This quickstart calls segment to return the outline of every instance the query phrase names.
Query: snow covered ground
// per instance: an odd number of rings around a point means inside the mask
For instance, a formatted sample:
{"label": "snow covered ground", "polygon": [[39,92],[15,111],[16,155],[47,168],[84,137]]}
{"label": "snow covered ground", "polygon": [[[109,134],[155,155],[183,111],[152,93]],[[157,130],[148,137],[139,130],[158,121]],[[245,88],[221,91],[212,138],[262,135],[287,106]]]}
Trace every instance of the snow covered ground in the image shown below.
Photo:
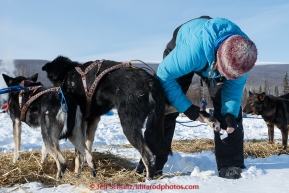
{"label": "snow covered ground", "polygon": [[[229,192],[252,192],[256,193],[275,192],[281,193],[289,192],[289,155],[273,156],[266,158],[246,158],[245,163],[247,168],[243,170],[242,178],[238,180],[230,180],[217,177],[217,172],[214,153],[210,151],[203,151],[205,152],[191,154],[176,152],[169,159],[165,166],[164,170],[168,173],[184,172],[188,175],[182,176],[168,177],[161,180],[154,180],[136,184],[129,186],[116,186],[112,187],[108,190],[101,190],[104,192],[134,192],[138,191],[145,192],[156,192],[160,191],[165,192],[220,192],[224,193]],[[113,153],[129,158],[133,158],[133,162],[137,162],[140,157],[137,151],[133,148],[129,148],[121,149],[116,146],[120,145],[129,144],[122,131],[116,111],[113,116],[102,116],[95,136],[94,151],[106,151],[108,148]],[[185,139],[198,139],[202,138],[213,139],[213,131],[208,126],[197,121],[189,123],[189,119],[185,117],[179,117],[176,129],[174,136],[174,140]],[[25,184],[18,184],[11,188],[1,188],[0,192],[57,192],[61,193],[68,192],[83,192],[98,191],[97,188],[110,188],[108,187],[99,187],[96,183],[93,191],[81,186],[63,185],[51,188],[44,188],[41,183],[32,182]],[[261,117],[248,116],[243,122],[244,126],[245,140],[254,139],[268,139],[266,124]],[[3,152],[13,151],[13,143],[12,122],[7,114],[0,114],[0,151]],[[21,150],[28,150],[41,149],[41,135],[39,129],[32,129],[23,123],[22,134]],[[72,148],[70,142],[64,140],[60,142],[63,149],[67,147]],[[281,132],[275,128],[275,140],[281,140]]]}

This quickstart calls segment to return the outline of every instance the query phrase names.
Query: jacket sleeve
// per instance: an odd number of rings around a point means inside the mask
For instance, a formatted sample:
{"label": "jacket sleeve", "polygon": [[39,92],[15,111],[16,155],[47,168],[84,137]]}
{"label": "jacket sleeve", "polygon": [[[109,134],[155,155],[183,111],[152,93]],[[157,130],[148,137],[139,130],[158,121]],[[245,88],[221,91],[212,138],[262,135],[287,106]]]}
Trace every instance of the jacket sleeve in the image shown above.
{"label": "jacket sleeve", "polygon": [[243,92],[244,85],[245,85],[248,74],[246,74],[246,75],[238,79],[234,80],[226,80],[222,89],[222,113],[223,115],[228,114],[232,114],[236,118],[238,117],[239,109],[240,109]]}
{"label": "jacket sleeve", "polygon": [[177,77],[178,78],[193,71],[199,71],[204,67],[206,63],[205,58],[201,60],[200,52],[203,52],[197,39],[198,38],[190,38],[189,40],[179,41],[176,46],[164,60],[160,64],[157,71],[157,75],[160,80],[164,90],[167,96],[170,103],[181,113],[187,110],[192,104],[191,102],[182,91],[180,86],[177,81]]}

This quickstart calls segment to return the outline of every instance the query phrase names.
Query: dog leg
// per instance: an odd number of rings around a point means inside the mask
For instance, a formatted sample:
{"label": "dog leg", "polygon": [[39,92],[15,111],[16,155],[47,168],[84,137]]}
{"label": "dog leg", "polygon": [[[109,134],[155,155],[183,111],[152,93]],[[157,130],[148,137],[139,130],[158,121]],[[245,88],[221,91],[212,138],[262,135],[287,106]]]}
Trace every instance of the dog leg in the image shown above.
{"label": "dog leg", "polygon": [[154,176],[155,170],[155,164],[156,158],[152,153],[146,143],[144,141],[143,148],[143,152],[141,154],[143,163],[144,163],[146,170],[146,177],[148,180],[152,180]]}
{"label": "dog leg", "polygon": [[42,153],[41,164],[43,164],[48,156],[48,153],[46,148],[44,142],[42,142],[42,152],[41,150]]}
{"label": "dog leg", "polygon": [[288,135],[288,124],[286,128],[285,126],[281,131],[282,135],[282,140],[283,150],[286,150],[287,149]]}
{"label": "dog leg", "polygon": [[[91,148],[94,138],[94,136],[97,124],[99,122],[100,118],[94,119],[90,123],[90,124],[87,130],[87,123],[86,121],[82,121],[82,115],[80,110],[78,106],[78,108],[75,119],[75,126],[73,130],[73,135],[69,137],[69,139],[76,149],[75,170],[76,174],[80,174],[80,172],[83,168],[83,167],[85,163],[85,160],[90,168],[90,174],[91,178],[96,176],[95,170],[95,166],[94,166],[92,157],[91,152]],[[89,141],[88,146],[90,147],[90,151],[87,146],[86,141]],[[79,166],[81,162],[81,170]],[[88,132],[89,129],[93,131]],[[88,135],[92,135],[93,136],[88,136]]]}
{"label": "dog leg", "polygon": [[122,114],[124,113],[118,115],[120,115],[121,124],[123,129],[123,132],[127,139],[131,144],[134,148],[136,148],[141,155],[143,163],[144,163],[146,170],[146,177],[148,180],[153,179],[154,174],[155,170],[155,157],[152,152],[151,152],[144,139],[141,131],[142,125],[137,124],[141,122],[139,120],[134,122],[135,121],[130,121],[133,119],[128,119],[128,117],[124,118]]}
{"label": "dog leg", "polygon": [[[74,171],[76,176],[79,177],[80,177],[81,172],[83,169],[85,163],[83,155],[81,154],[77,148],[75,148],[75,167]],[[85,132],[86,134],[87,126],[87,121],[82,120],[84,121],[82,121],[82,126],[81,126],[83,130],[82,129],[82,134],[83,136]],[[76,125],[80,123],[79,122],[77,122],[81,120],[77,120],[76,123]]]}
{"label": "dog leg", "polygon": [[86,139],[86,146],[90,152],[91,152],[94,139],[95,134],[97,127],[98,124],[100,120],[100,117],[95,117],[97,118],[91,119],[87,122]]}
{"label": "dog leg", "polygon": [[80,175],[84,165],[84,161],[81,154],[77,148],[75,148],[75,171],[74,169],[75,175],[76,177],[80,177]]}
{"label": "dog leg", "polygon": [[41,119],[41,132],[44,145],[48,153],[55,159],[58,171],[57,172],[56,178],[58,179],[62,178],[62,174],[66,171],[67,164],[66,160],[60,150],[59,145],[60,132],[58,131],[62,131],[64,125],[56,124],[53,126],[55,127],[51,127],[51,123],[57,123],[58,122],[54,119],[49,120],[48,118],[49,114],[45,114]]}
{"label": "dog leg", "polygon": [[[90,166],[90,175],[91,177],[95,177],[96,176],[94,162],[93,164],[93,159],[91,154],[87,148],[85,143],[85,139],[84,135],[82,135],[81,131],[75,131],[76,129],[75,127],[74,132],[74,134],[73,135],[69,137],[69,139],[71,142],[80,153],[86,158],[86,163],[87,161],[89,168]],[[79,130],[81,130],[80,127]]]}
{"label": "dog leg", "polygon": [[[92,147],[94,139],[95,133],[97,126],[98,122],[100,121],[100,117],[96,117],[96,118],[88,120],[89,121],[84,122],[82,128],[85,128],[85,134],[86,132],[85,139],[85,143],[90,155],[91,155]],[[95,172],[90,166],[90,175],[91,177],[95,177]],[[82,158],[83,161],[82,166],[84,165],[84,158],[87,158],[83,155],[85,154],[81,154]],[[76,170],[76,165],[75,168]]]}
{"label": "dog leg", "polygon": [[268,132],[269,142],[267,143],[272,144],[273,144],[274,138],[274,125],[270,123],[266,123],[268,128]]}
{"label": "dog leg", "polygon": [[13,122],[13,128],[14,144],[14,152],[13,163],[17,163],[15,162],[20,159],[20,150],[21,136],[21,132],[22,128],[21,127],[21,122],[20,120],[16,118]]}
{"label": "dog leg", "polygon": [[[92,147],[94,139],[96,128],[97,130],[97,125],[100,120],[100,117],[95,117],[97,118],[91,119],[88,121],[83,121],[82,126],[83,129],[86,134],[85,137],[86,138],[85,141],[86,146],[91,156]],[[76,151],[75,164],[75,172],[76,174],[80,174],[80,172],[83,168],[85,164],[85,158],[84,154],[80,154],[77,149]],[[95,171],[90,168],[90,175],[91,177],[95,177]],[[81,166],[80,168],[80,164],[81,162]]]}
{"label": "dog leg", "polygon": [[59,148],[59,141],[54,140],[51,138],[45,138],[47,139],[43,139],[48,152],[51,156],[55,159],[58,171],[57,172],[56,179],[58,179],[62,178],[62,173],[63,175],[65,171],[67,166],[67,163],[64,157]]}
{"label": "dog leg", "polygon": [[141,155],[143,163],[144,163],[146,170],[146,179],[151,180],[153,179],[155,171],[155,157],[145,142],[143,138],[141,133],[138,133],[134,132],[134,136],[130,135],[131,134],[126,135],[126,136],[128,140],[132,145],[132,146],[138,150]]}
{"label": "dog leg", "polygon": [[[83,132],[86,133],[85,138],[85,143],[87,148],[91,155],[93,141],[94,141],[95,132],[97,127],[98,122],[100,121],[100,117],[96,117],[98,118],[91,119],[87,121],[83,121],[82,124]],[[75,150],[75,170],[74,170],[76,175],[79,176],[85,164],[85,159],[84,161],[85,156],[79,152],[77,148]],[[95,176],[95,172],[91,170],[91,176]],[[77,123],[76,124],[80,122],[80,120],[75,122]]]}

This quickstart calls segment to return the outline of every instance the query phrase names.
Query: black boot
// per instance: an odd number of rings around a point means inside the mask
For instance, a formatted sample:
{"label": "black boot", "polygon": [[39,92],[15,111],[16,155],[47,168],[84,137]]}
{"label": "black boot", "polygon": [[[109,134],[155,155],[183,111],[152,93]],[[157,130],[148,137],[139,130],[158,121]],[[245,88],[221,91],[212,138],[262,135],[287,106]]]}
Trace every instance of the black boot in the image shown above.
{"label": "black boot", "polygon": [[230,179],[238,179],[242,177],[241,175],[242,171],[243,170],[239,167],[231,166],[229,167],[225,167],[221,168],[218,172],[219,172],[219,177]]}

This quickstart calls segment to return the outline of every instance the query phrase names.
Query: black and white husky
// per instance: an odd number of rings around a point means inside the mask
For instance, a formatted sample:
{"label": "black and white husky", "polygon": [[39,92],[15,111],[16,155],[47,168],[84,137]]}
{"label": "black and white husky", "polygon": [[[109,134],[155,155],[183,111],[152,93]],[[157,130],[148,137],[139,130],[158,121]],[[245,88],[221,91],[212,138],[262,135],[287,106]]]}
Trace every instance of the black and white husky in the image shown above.
{"label": "black and white husky", "polygon": [[[75,147],[85,158],[92,172],[91,172],[95,177],[94,166],[91,153],[88,150],[85,143],[85,131],[82,130],[83,117],[79,107],[72,97],[59,91],[58,87],[51,88],[42,86],[41,82],[35,83],[38,77],[38,73],[28,78],[21,76],[14,78],[8,76],[4,74],[2,74],[7,86],[15,86],[24,85],[26,89],[16,92],[10,93],[8,101],[9,108],[8,113],[13,121],[14,149],[14,155],[13,162],[15,163],[20,157],[21,125],[21,121],[25,122],[31,127],[41,127],[41,132],[43,140],[42,153],[42,163],[44,162],[47,152],[54,157],[58,169],[56,178],[61,178],[67,166],[67,163],[59,148],[59,140],[68,138]],[[65,99],[66,104],[61,102]]]}

